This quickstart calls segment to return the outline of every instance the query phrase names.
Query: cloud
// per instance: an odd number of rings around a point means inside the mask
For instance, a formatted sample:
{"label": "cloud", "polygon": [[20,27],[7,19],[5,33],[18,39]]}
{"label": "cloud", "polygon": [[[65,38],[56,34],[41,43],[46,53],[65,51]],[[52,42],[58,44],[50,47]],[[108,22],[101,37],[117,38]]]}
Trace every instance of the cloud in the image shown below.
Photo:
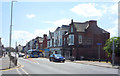
{"label": "cloud", "polygon": [[63,18],[65,19],[58,20],[52,23],[55,25],[60,25],[58,26],[66,25],[70,24],[71,20],[69,19]]}
{"label": "cloud", "polygon": [[104,5],[100,6],[104,9],[105,12],[106,10],[106,13],[117,14],[118,14],[118,3],[115,3],[112,5],[107,6],[109,5]]}
{"label": "cloud", "polygon": [[110,31],[110,37],[118,36],[118,26],[116,25],[106,30],[108,31],[109,33]]}
{"label": "cloud", "polygon": [[34,34],[36,38],[38,36],[43,37],[43,34],[47,34],[48,35],[49,34],[49,30],[52,31],[56,30],[53,28],[47,28],[45,29],[36,29],[33,34]]}
{"label": "cloud", "polygon": [[59,20],[53,21],[45,21],[45,23],[49,23],[55,25],[53,26],[58,27],[59,25],[59,27],[63,25],[69,25],[71,23],[71,19],[64,18]]}
{"label": "cloud", "polygon": [[26,15],[28,19],[29,17],[30,19],[35,17],[35,14],[28,14]]}
{"label": "cloud", "polygon": [[113,2],[119,2],[119,0],[110,0]]}
{"label": "cloud", "polygon": [[[31,40],[33,38],[34,38],[35,35],[32,33],[25,31],[20,30],[18,32],[17,30],[13,31],[13,33],[12,37],[13,41],[15,41],[19,42],[17,43],[22,45],[22,41],[23,41],[23,45],[27,44],[26,43],[26,41]],[[15,43],[16,42],[14,42],[14,43]]]}
{"label": "cloud", "polygon": [[118,14],[118,3],[116,3],[110,7],[110,12],[113,14]]}
{"label": "cloud", "polygon": [[107,13],[116,14],[118,13],[118,3],[114,3],[113,5],[109,5],[101,4],[102,5],[93,3],[88,3],[86,4],[79,4],[70,9],[70,11],[71,11],[79,15],[79,16],[90,17],[96,17],[101,18],[99,17],[104,16],[102,15],[106,13],[107,15]]}
{"label": "cloud", "polygon": [[102,16],[103,11],[99,9],[96,8],[94,3],[90,3],[86,4],[80,4],[75,6],[71,9],[69,10],[81,16],[87,17],[96,16]]}
{"label": "cloud", "polygon": [[[11,40],[15,42],[13,42],[14,44],[17,40],[18,44],[19,44],[23,45],[22,44],[24,45],[31,40],[37,37],[37,36],[42,37],[43,37],[43,34],[47,34],[48,35],[50,29],[50,31],[54,31],[56,29],[54,28],[47,28],[46,30],[42,29],[37,29],[33,31],[35,32],[31,32],[20,30],[14,30],[12,35],[12,39],[14,40]],[[15,46],[13,43],[12,46]]]}
{"label": "cloud", "polygon": [[108,32],[110,32],[110,37],[118,36],[118,19],[117,19],[111,23],[115,24],[114,25],[113,27],[107,29]]}

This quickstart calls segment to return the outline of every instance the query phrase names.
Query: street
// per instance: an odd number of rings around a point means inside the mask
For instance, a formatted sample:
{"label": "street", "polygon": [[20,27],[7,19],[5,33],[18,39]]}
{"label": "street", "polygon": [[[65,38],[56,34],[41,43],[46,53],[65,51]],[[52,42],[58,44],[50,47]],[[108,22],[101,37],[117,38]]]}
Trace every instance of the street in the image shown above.
{"label": "street", "polygon": [[4,74],[118,74],[118,69],[108,68],[95,66],[83,64],[77,63],[66,61],[65,63],[59,62],[50,62],[49,59],[45,58],[30,58],[26,59],[22,58],[19,58],[18,61],[18,63],[22,66],[18,68],[13,68],[10,70],[5,70],[1,72]]}
{"label": "street", "polygon": [[[24,76],[31,76],[43,74],[46,75],[60,75],[85,76],[90,76],[90,74],[93,76],[120,76],[120,35],[118,35],[118,21],[120,20],[117,14],[119,13],[118,9],[119,1],[117,0],[106,1],[102,1],[98,0],[97,2],[92,0],[87,2],[83,0],[72,0],[68,1],[64,0],[57,1],[53,0],[48,1],[46,0],[19,0],[1,0],[1,20],[2,25],[1,27],[3,31],[0,32],[0,69],[0,75],[4,76],[8,75],[15,76],[13,75],[19,76],[17,75]],[[60,62],[52,62],[54,61],[62,61]]]}

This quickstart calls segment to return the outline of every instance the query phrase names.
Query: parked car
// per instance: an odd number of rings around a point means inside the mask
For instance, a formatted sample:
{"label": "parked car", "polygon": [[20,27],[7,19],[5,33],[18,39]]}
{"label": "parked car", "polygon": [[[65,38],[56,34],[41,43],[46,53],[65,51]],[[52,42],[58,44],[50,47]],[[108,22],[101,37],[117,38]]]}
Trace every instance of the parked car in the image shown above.
{"label": "parked car", "polygon": [[52,54],[51,56],[50,54],[49,60],[52,61],[60,61],[61,62],[62,60],[63,64],[65,62],[65,58],[60,54]]}

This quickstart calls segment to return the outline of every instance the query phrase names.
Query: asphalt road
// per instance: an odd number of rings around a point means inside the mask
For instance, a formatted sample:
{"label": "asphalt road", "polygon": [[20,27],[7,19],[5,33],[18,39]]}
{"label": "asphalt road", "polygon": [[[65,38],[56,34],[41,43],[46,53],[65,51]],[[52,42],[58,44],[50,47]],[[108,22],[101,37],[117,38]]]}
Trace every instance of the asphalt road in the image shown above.
{"label": "asphalt road", "polygon": [[62,63],[58,62],[50,62],[48,59],[44,58],[31,58],[27,59],[19,58],[18,60],[19,64],[23,65],[22,66],[18,68],[13,68],[10,70],[6,70],[1,72],[4,74],[118,74],[118,69],[108,68],[95,66],[83,64],[71,62],[66,62],[64,63],[60,62]]}

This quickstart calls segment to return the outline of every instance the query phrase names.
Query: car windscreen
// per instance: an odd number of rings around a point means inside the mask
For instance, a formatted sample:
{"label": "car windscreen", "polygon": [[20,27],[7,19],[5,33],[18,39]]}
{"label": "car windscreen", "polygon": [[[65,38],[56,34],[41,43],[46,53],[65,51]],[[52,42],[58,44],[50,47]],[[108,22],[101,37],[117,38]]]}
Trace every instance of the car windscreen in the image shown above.
{"label": "car windscreen", "polygon": [[61,54],[55,54],[56,57],[61,57]]}
{"label": "car windscreen", "polygon": [[34,51],[35,52],[31,52],[33,53],[31,54],[38,55],[38,52]]}

